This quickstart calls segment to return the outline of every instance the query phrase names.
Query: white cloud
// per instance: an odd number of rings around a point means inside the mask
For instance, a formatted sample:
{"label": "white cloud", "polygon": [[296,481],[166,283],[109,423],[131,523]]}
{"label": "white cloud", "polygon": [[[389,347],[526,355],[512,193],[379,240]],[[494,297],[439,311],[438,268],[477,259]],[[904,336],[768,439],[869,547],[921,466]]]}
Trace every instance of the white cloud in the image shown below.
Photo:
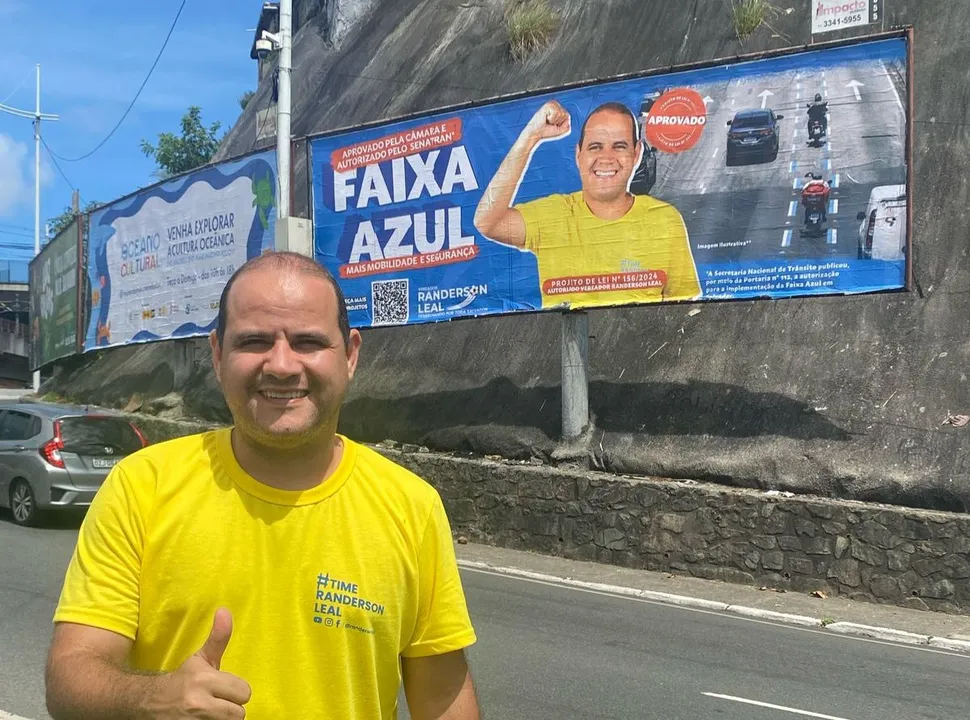
{"label": "white cloud", "polygon": [[[21,203],[29,200],[32,196],[32,185],[33,175],[32,168],[29,162],[27,144],[17,142],[7,135],[0,133],[0,216],[5,216],[16,210]],[[44,173],[43,169],[41,175],[43,180]]]}
{"label": "white cloud", "polygon": [[[0,132],[0,217],[15,214],[22,204],[33,204],[34,192],[34,152],[24,143],[18,142],[8,135]],[[46,157],[41,156],[40,180],[42,188],[50,185],[56,178],[54,169]]]}

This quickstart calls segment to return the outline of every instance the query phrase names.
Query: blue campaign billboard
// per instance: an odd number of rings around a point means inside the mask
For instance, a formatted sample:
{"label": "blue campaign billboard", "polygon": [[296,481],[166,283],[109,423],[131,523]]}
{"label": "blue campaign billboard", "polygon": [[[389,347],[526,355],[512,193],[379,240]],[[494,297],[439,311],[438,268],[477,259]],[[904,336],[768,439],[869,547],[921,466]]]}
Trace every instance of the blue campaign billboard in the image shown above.
{"label": "blue campaign billboard", "polygon": [[337,277],[347,299],[351,323],[358,327],[434,322],[473,315],[680,301],[862,293],[906,288],[909,252],[909,34],[894,34],[661,73],[628,76],[496,100],[328,134],[310,140],[316,257]]}
{"label": "blue campaign billboard", "polygon": [[206,334],[215,326],[222,289],[235,269],[254,256],[274,248],[277,187],[276,155],[270,151],[209,167],[172,179],[96,210],[90,217],[87,273],[91,290],[84,350]]}

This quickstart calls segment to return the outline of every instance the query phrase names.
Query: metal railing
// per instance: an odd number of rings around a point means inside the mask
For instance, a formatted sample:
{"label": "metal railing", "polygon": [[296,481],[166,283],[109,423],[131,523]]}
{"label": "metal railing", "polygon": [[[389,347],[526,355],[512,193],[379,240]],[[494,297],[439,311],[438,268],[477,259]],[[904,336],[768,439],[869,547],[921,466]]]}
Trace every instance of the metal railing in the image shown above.
{"label": "metal railing", "polygon": [[28,326],[24,324],[0,318],[0,333],[4,333],[13,335],[16,337],[24,338],[28,337]]}

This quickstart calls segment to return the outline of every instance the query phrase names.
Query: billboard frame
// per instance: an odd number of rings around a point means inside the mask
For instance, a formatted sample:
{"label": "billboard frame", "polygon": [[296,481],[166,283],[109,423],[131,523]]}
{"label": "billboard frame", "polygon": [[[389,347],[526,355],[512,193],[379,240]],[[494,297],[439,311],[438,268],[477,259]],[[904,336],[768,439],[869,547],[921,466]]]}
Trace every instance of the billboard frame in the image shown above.
{"label": "billboard frame", "polygon": [[[820,42],[810,42],[795,46],[728,56],[690,63],[684,63],[548,86],[423,110],[352,125],[347,125],[304,136],[308,179],[308,209],[312,226],[316,229],[312,141],[453,112],[533,97],[552,92],[590,87],[604,83],[646,78],[680,72],[693,71],[745,62],[784,57],[805,53],[840,48],[892,39],[906,39],[906,67],[905,146],[907,227],[906,266],[902,287],[861,293],[793,296],[786,298],[804,300],[813,298],[869,296],[886,294],[913,293],[916,289],[913,258],[912,213],[914,124],[913,120],[914,100],[914,25],[898,25],[884,31]],[[645,307],[652,305],[691,304],[683,302],[659,303],[567,309],[559,312],[566,313],[593,310],[614,310],[620,307]],[[717,299],[716,303],[773,300],[780,298],[758,297]],[[514,311],[489,313],[488,318],[550,311],[538,309],[533,311]],[[480,319],[480,315],[448,319],[448,321]]]}
{"label": "billboard frame", "polygon": [[907,68],[906,149],[905,153],[907,172],[907,258],[906,281],[905,287],[908,292],[913,292],[916,287],[913,252],[913,201],[915,128],[914,113],[915,106],[914,37],[914,26],[906,26],[904,31],[907,42]]}
{"label": "billboard frame", "polygon": [[81,330],[83,319],[83,303],[84,297],[82,279],[85,274],[83,236],[83,224],[86,218],[86,214],[78,212],[74,216],[72,223],[75,227],[76,235],[75,245],[77,254],[76,266],[75,291],[76,312],[75,323],[75,339],[74,348],[72,352],[36,365],[30,362],[33,343],[33,314],[32,289],[29,284],[33,267],[42,261],[46,252],[58,238],[64,235],[64,231],[52,237],[28,263],[28,327],[29,331],[28,342],[28,363],[30,371],[38,371],[55,362],[74,355],[80,354],[83,343],[81,336]]}

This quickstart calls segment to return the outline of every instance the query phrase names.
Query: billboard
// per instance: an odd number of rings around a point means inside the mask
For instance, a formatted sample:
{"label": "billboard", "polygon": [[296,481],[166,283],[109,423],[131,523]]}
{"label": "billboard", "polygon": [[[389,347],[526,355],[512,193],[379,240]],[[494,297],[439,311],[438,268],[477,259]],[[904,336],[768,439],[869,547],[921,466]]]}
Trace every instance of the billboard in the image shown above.
{"label": "billboard", "polygon": [[665,73],[624,77],[532,93],[319,136],[310,141],[316,257],[341,281],[353,325],[360,327],[441,321],[471,315],[677,301],[856,293],[904,288],[907,275],[908,139],[908,34],[897,33],[873,39],[836,43]]}
{"label": "billboard", "polygon": [[809,0],[812,7],[812,33],[816,34],[846,29],[878,22],[880,17],[880,0]]}
{"label": "billboard", "polygon": [[80,222],[76,218],[71,224],[50,241],[29,264],[30,339],[29,346],[29,360],[31,369],[36,369],[50,362],[77,353],[78,346],[80,278],[79,259],[81,255]]}
{"label": "billboard", "polygon": [[231,162],[211,166],[163,183],[98,209],[90,217],[87,272],[90,289],[90,310],[83,350],[205,334],[215,327],[221,290],[234,270],[250,258],[274,248],[277,186],[276,153],[264,152]]}

